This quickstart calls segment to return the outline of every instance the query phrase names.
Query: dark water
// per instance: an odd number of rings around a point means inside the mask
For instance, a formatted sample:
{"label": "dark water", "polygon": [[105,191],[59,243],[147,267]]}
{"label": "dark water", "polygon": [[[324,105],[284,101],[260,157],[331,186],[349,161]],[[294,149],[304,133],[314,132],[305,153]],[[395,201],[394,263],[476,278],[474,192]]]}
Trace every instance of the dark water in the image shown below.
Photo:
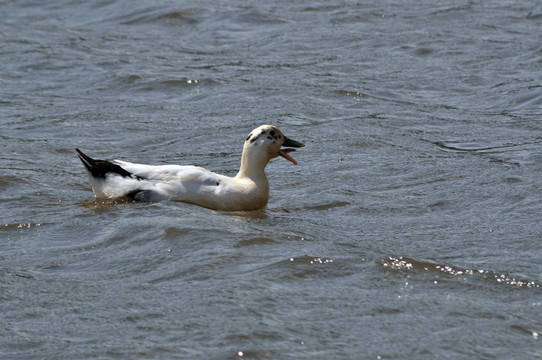
{"label": "dark water", "polygon": [[[158,1],[0,1],[0,328],[0,359],[232,359],[236,358],[369,359],[542,359],[542,122],[542,8],[537,1],[426,1],[332,2]],[[223,213],[181,203],[95,203],[82,166],[72,149],[77,146],[93,156],[156,164],[196,164],[230,176],[236,173],[243,141],[252,128],[264,123],[277,124],[286,135],[307,144],[295,154],[299,166],[275,159],[268,168],[272,196],[265,212]]]}

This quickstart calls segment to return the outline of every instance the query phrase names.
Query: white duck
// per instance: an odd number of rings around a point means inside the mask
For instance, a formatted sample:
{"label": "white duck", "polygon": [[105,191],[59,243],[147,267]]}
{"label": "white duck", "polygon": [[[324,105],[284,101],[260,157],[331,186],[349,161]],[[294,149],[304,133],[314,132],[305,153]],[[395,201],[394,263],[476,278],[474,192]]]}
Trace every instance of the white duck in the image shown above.
{"label": "white duck", "polygon": [[288,154],[296,149],[281,149],[281,146],[294,147],[303,147],[305,144],[286,138],[277,127],[270,125],[262,125],[251,132],[244,144],[239,171],[235,177],[220,175],[197,166],[165,165],[156,166],[132,163],[116,160],[112,162],[93,159],[76,149],[79,157],[85,166],[94,193],[97,198],[110,198],[129,197],[136,201],[158,201],[166,199],[190,203],[213,209],[234,211],[261,209],[267,205],[269,194],[269,186],[265,171],[265,167],[271,159],[280,156],[297,165],[297,162]]}

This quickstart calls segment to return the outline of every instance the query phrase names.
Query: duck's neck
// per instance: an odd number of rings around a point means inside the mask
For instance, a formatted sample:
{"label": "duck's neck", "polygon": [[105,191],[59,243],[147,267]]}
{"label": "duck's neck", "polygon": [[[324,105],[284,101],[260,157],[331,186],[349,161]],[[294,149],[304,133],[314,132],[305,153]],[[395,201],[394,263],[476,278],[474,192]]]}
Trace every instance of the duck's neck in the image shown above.
{"label": "duck's neck", "polygon": [[258,153],[247,151],[245,146],[241,159],[241,163],[239,171],[236,176],[236,178],[248,178],[258,184],[267,185],[268,184],[267,179],[265,173],[265,168],[270,159],[258,157]]}

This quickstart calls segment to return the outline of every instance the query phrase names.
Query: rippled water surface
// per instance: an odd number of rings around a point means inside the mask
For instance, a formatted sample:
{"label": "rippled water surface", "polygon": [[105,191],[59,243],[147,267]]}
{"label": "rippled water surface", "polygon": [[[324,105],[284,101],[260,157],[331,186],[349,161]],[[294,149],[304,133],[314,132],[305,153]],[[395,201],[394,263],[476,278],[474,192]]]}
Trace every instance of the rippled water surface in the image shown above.
{"label": "rippled water surface", "polygon": [[[332,2],[156,1],[111,0],[107,1],[0,1],[0,168],[0,357],[4,359],[171,359],[175,358],[230,359],[238,358],[369,359],[542,359],[542,84],[542,8],[537,1],[424,1]],[[95,202],[75,146],[96,157],[155,164],[196,164],[230,176],[236,173],[243,141],[251,130],[262,123],[277,124],[286,135],[307,145],[294,154],[299,166],[275,158],[267,168],[272,196],[264,211],[225,213],[176,202],[147,203]]]}

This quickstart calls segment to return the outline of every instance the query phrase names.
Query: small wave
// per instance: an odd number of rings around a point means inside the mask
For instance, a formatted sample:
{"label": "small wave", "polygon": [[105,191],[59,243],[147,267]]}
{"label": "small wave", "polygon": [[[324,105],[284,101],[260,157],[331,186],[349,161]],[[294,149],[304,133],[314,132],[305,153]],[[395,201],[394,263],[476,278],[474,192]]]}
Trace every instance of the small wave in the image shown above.
{"label": "small wave", "polygon": [[12,186],[16,186],[20,184],[27,184],[30,182],[27,180],[19,177],[13,176],[0,176],[0,189],[5,188],[7,188]]}
{"label": "small wave", "polygon": [[334,208],[341,207],[349,206],[351,202],[341,201],[334,201],[330,202],[321,204],[305,206],[305,210],[312,210],[316,211],[329,210]]}
{"label": "small wave", "polygon": [[540,112],[540,107],[542,104],[542,87],[537,85],[530,88],[522,90],[516,95],[508,99],[505,103],[501,103],[498,107],[506,111],[515,111],[527,109],[531,109],[536,112]]}
{"label": "small wave", "polygon": [[106,22],[125,25],[154,24],[176,26],[181,26],[190,25],[198,22],[194,15],[197,11],[190,9],[178,10],[153,6],[140,8],[126,12],[104,20]]}
{"label": "small wave", "polygon": [[447,141],[434,140],[436,141],[427,140],[442,150],[446,151],[455,152],[487,153],[497,153],[524,146],[529,144],[501,144],[489,146],[473,142]]}
{"label": "small wave", "polygon": [[523,279],[519,279],[508,275],[489,270],[479,269],[470,269],[462,268],[451,265],[441,264],[427,260],[422,260],[405,257],[389,257],[378,261],[383,268],[395,271],[418,272],[423,272],[443,274],[455,277],[459,276],[466,278],[479,278],[500,284],[523,288],[538,288],[541,286],[536,282]]}
{"label": "small wave", "polygon": [[241,240],[236,244],[234,246],[235,248],[239,248],[251,246],[268,245],[277,243],[277,241],[271,238],[267,237],[252,237],[248,239]]}
{"label": "small wave", "polygon": [[283,275],[279,278],[284,281],[308,280],[325,277],[334,277],[339,274],[334,274],[334,271],[330,271],[329,266],[333,264],[333,260],[329,258],[314,256],[309,256],[305,255],[300,257],[292,257],[277,264],[279,268],[286,270],[280,274]]}
{"label": "small wave", "polygon": [[266,13],[260,11],[252,10],[253,9],[243,12],[242,12],[235,17],[237,23],[242,23],[252,25],[257,25],[259,26],[263,24],[268,26],[271,25],[283,25],[288,23],[288,21],[278,17],[273,16],[272,14]]}
{"label": "small wave", "polygon": [[262,266],[255,269],[251,269],[246,273],[251,273],[256,272],[262,276],[279,282],[278,283],[302,280],[310,280],[320,278],[338,277],[344,275],[344,271],[339,264],[335,263],[333,259],[326,257],[305,255],[297,257],[291,257]]}
{"label": "small wave", "polygon": [[41,223],[29,222],[27,223],[10,223],[4,224],[0,226],[0,230],[5,229],[5,230],[22,229],[29,229],[39,227],[41,226]]}
{"label": "small wave", "polygon": [[333,260],[329,258],[316,257],[308,256],[301,256],[303,257],[298,257],[296,258],[292,257],[287,260],[287,262],[299,264],[307,264],[311,265],[318,264],[326,264],[333,263]]}
{"label": "small wave", "polygon": [[353,99],[358,101],[363,98],[369,98],[378,100],[382,101],[391,102],[409,105],[414,105],[415,101],[407,96],[406,94],[402,94],[398,91],[390,91],[392,90],[377,92],[371,94],[363,92],[347,90],[337,90],[333,92],[338,96],[341,97],[345,96]]}
{"label": "small wave", "polygon": [[205,79],[175,78],[163,79],[165,78],[150,78],[135,74],[127,74],[129,75],[120,76],[115,79],[115,81],[118,85],[134,87],[137,89],[149,91],[162,90],[168,90],[181,87],[191,87],[201,85],[212,85],[217,83],[217,81],[209,78]]}
{"label": "small wave", "polygon": [[[178,78],[172,77],[168,78],[160,76],[153,77],[152,75],[144,74],[125,74],[109,79],[105,85],[100,84],[101,87],[109,89],[107,91],[115,92],[130,93],[134,95],[145,96],[146,99],[162,99],[170,97],[176,98],[184,96],[190,99],[196,99],[205,98],[210,93],[208,89],[219,82],[210,78],[199,79],[189,78]],[[201,89],[207,88],[206,92]]]}

